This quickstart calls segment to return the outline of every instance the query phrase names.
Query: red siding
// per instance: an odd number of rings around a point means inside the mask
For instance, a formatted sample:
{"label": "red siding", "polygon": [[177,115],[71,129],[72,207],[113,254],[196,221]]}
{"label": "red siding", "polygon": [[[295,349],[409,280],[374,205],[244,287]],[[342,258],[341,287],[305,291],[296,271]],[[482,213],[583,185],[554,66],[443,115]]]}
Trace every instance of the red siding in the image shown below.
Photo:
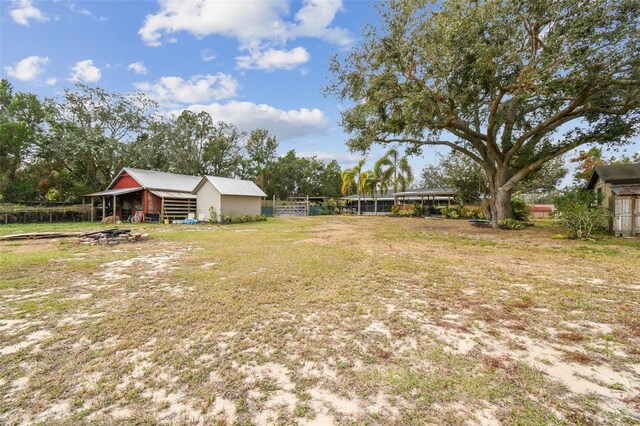
{"label": "red siding", "polygon": [[112,187],[112,189],[133,188],[137,187],[141,187],[141,185],[125,172],[123,172],[120,176],[118,180],[116,182]]}

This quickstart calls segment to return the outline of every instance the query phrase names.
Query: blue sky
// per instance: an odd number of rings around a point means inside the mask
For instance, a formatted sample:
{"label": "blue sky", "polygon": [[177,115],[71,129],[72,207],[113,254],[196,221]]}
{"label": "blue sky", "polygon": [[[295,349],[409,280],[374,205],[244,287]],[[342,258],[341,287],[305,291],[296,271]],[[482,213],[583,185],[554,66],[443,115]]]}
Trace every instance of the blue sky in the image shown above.
{"label": "blue sky", "polygon": [[[360,157],[348,152],[345,145],[346,136],[338,125],[341,106],[335,98],[325,98],[320,90],[329,80],[328,61],[332,53],[346,50],[360,39],[364,24],[377,20],[372,5],[369,1],[309,0],[290,2],[286,0],[246,0],[201,2],[177,0],[62,1],[0,0],[0,73],[12,83],[15,90],[33,92],[43,96],[55,96],[78,81],[99,85],[109,91],[125,92],[142,90],[158,101],[164,110],[178,112],[184,108],[209,111],[216,120],[232,122],[244,130],[264,126],[279,136],[281,154],[292,148],[304,155],[316,155],[322,159],[337,159],[344,167],[354,164]],[[423,156],[411,159],[415,174],[426,164],[434,162],[436,152],[445,153],[445,148],[427,147]],[[630,153],[640,151],[640,141],[626,149]],[[376,159],[384,150],[376,147],[369,158]]]}

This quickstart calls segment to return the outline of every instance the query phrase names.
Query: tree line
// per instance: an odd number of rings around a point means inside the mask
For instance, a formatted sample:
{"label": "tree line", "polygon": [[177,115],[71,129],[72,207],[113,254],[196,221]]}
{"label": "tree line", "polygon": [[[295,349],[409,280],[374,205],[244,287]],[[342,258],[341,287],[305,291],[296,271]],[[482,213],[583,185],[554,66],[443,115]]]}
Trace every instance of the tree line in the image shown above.
{"label": "tree line", "polygon": [[206,112],[197,113],[186,110],[176,117],[168,117],[160,113],[157,104],[143,93],[110,93],[98,87],[79,84],[73,89],[67,89],[61,97],[40,99],[33,93],[14,92],[9,80],[1,79],[0,84],[0,202],[24,202],[43,201],[78,202],[83,194],[106,188],[118,172],[125,166],[190,175],[208,175],[253,180],[270,196],[286,199],[291,196],[314,195],[339,197],[342,184],[340,167],[336,160],[326,163],[314,157],[300,157],[292,150],[281,157],[276,153],[279,145],[275,136],[263,128],[244,133],[233,124],[215,120]]}

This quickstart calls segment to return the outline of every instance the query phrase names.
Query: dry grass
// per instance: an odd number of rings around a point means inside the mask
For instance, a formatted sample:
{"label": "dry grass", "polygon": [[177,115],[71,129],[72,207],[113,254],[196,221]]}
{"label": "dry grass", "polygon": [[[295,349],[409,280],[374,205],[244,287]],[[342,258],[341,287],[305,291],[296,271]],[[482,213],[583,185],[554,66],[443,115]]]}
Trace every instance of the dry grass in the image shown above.
{"label": "dry grass", "polygon": [[[71,240],[0,243],[0,423],[46,423],[325,424],[635,424],[640,421],[640,242],[609,239],[594,244],[550,239],[557,231],[542,224],[519,232],[472,228],[467,222],[363,217],[314,217],[229,226],[142,226],[153,235],[151,242],[107,247],[84,247]],[[60,229],[87,229],[92,225],[58,225]],[[19,228],[4,227],[0,233],[9,233]]]}

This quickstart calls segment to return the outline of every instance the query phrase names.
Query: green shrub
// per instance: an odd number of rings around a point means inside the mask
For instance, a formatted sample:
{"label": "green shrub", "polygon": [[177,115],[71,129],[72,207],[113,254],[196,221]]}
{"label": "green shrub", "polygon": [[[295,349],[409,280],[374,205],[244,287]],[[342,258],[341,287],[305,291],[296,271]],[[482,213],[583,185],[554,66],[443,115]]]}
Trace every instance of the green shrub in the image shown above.
{"label": "green shrub", "polygon": [[511,200],[511,206],[513,218],[517,221],[523,221],[525,222],[529,220],[530,215],[530,211],[528,206],[526,202],[521,198],[513,197]]}
{"label": "green shrub", "polygon": [[320,206],[320,214],[323,215],[328,215],[339,214],[340,211],[338,207],[338,203],[336,200],[332,199],[328,199],[328,200],[323,201]]}
{"label": "green shrub", "polygon": [[246,223],[263,221],[267,221],[267,216],[263,215],[251,216],[253,215],[244,215],[236,216],[229,214],[223,213],[221,223],[226,224],[231,224]]}
{"label": "green shrub", "polygon": [[554,203],[556,208],[555,217],[556,223],[568,230],[570,238],[589,239],[594,231],[606,228],[607,220],[610,216],[610,212],[600,205],[602,195],[598,195],[591,191],[579,188],[564,190],[554,198]]}
{"label": "green shrub", "polygon": [[462,208],[460,212],[460,216],[467,219],[485,219],[485,215],[483,211],[479,208],[475,207],[464,207],[466,208]]}
{"label": "green shrub", "polygon": [[395,215],[399,215],[400,213],[400,207],[397,205],[393,205],[391,209],[392,214]]}
{"label": "green shrub", "polygon": [[209,222],[211,223],[215,223],[217,220],[217,213],[214,207],[212,205],[209,209],[210,219],[209,217]]}
{"label": "green shrub", "polygon": [[507,229],[514,230],[521,229],[525,228],[526,224],[521,221],[515,220],[516,219],[506,218],[508,219],[503,219],[499,221],[498,222],[498,226],[502,229]]}
{"label": "green shrub", "polygon": [[461,215],[460,209],[456,208],[443,208],[441,211],[442,216],[449,219],[458,219],[462,216]]}

